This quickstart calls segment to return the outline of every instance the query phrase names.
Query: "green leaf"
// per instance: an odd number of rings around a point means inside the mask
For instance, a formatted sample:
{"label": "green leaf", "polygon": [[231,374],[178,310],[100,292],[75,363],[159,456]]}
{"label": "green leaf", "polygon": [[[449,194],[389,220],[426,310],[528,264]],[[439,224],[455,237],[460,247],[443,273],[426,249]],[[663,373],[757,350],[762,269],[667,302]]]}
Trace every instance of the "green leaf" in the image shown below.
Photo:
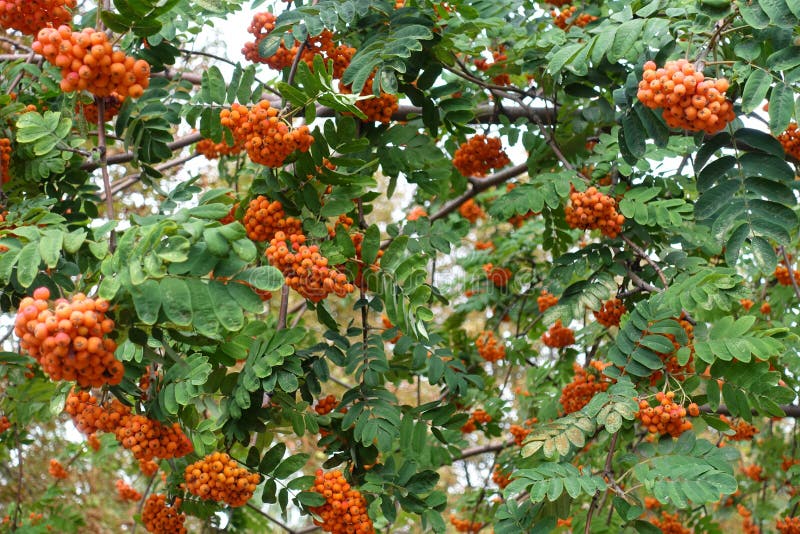
{"label": "green leaf", "polygon": [[161,306],[161,291],[158,282],[148,278],[144,283],[130,287],[129,290],[133,299],[134,305],[137,315],[142,322],[149,325],[156,324]]}
{"label": "green leaf", "polygon": [[306,463],[311,455],[304,453],[299,453],[290,456],[281,462],[274,471],[273,476],[278,479],[284,479],[300,470]]}
{"label": "green leaf", "polygon": [[231,300],[226,287],[223,283],[213,280],[207,284],[208,291],[214,308],[214,312],[217,318],[224,328],[230,331],[239,331],[244,325],[244,316],[241,308],[238,303]]}
{"label": "green leaf", "polygon": [[42,261],[37,242],[30,242],[22,248],[17,260],[17,279],[22,287],[26,288],[31,286],[39,272],[40,263]]}
{"label": "green leaf", "polygon": [[44,233],[39,242],[39,251],[42,259],[49,268],[55,268],[60,258],[64,235],[62,232],[55,230],[49,230]]}
{"label": "green leaf", "polygon": [[791,120],[794,112],[794,102],[793,91],[791,87],[784,83],[777,83],[773,88],[770,96],[769,105],[769,123],[770,131],[775,135],[782,133],[786,128]]}
{"label": "green leaf", "polygon": [[161,280],[160,286],[163,309],[168,319],[179,326],[189,326],[192,322],[192,311],[191,292],[187,284],[183,279],[172,277],[166,277]]}
{"label": "green leaf", "polygon": [[749,113],[756,109],[766,97],[768,91],[771,84],[772,79],[769,73],[761,69],[757,69],[752,71],[744,86],[742,96],[742,112]]}

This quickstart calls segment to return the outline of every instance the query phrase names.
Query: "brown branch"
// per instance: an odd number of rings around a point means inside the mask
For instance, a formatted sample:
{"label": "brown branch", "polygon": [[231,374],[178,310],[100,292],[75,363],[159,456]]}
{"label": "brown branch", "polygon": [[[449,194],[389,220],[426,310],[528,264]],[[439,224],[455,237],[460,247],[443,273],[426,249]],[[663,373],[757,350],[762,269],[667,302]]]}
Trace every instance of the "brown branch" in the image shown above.
{"label": "brown branch", "polygon": [[[115,220],[113,197],[111,189],[110,177],[108,172],[107,149],[105,133],[105,99],[101,97],[96,99],[98,112],[97,124],[98,130],[98,149],[100,157],[99,164],[101,170],[104,189],[106,209],[106,217],[111,221]],[[112,228],[110,236],[110,250],[114,252],[116,244],[116,232]]]}
{"label": "brown branch", "polygon": [[[175,151],[198,142],[204,137],[199,133],[197,132],[181,137],[172,142],[166,145],[171,151]],[[125,153],[111,155],[106,158],[107,165],[127,163],[135,159],[135,155],[131,152],[123,152]],[[81,165],[81,170],[92,171],[100,167],[100,163],[93,161],[87,161]]]}
{"label": "brown branch", "polygon": [[[25,72],[24,70],[21,70],[14,79],[6,90],[7,93],[12,93],[17,85],[18,85],[24,76]],[[25,63],[31,63],[35,57],[35,53],[31,51],[25,58]]]}
{"label": "brown branch", "polygon": [[27,53],[33,52],[30,47],[18,42],[15,40],[2,36],[0,36],[0,42],[3,42],[13,47],[24,51]]}
{"label": "brown branch", "polygon": [[[114,195],[125,190],[134,185],[141,180],[142,173],[135,173],[137,174],[130,175],[115,181],[111,184],[111,194]],[[199,153],[193,153],[193,154],[167,162],[154,168],[160,172],[161,172],[183,164],[199,156]],[[100,197],[102,202],[106,200],[106,194],[104,191]]]}
{"label": "brown branch", "polygon": [[463,450],[459,456],[453,458],[453,461],[464,460],[471,457],[489,453],[498,452],[515,444],[513,440],[510,441],[479,446]]}
{"label": "brown branch", "polygon": [[[619,430],[612,435],[612,436],[604,466],[603,474],[609,478],[609,481],[612,478],[613,474],[612,466],[613,456],[619,436]],[[592,517],[597,506],[598,497],[599,493],[595,493],[590,504],[587,514],[586,525],[585,524],[584,534],[590,534],[591,530],[591,523]]]}
{"label": "brown branch", "polygon": [[[800,405],[781,405],[780,408],[784,413],[786,418],[791,418],[800,419]],[[708,404],[699,407],[701,412],[706,413],[724,415],[731,415],[729,409],[724,405],[720,405],[716,410],[712,410]],[[754,415],[759,415],[754,409],[751,413]]]}
{"label": "brown branch", "polygon": [[[273,517],[269,514],[251,503],[247,503],[246,506],[251,509],[255,511],[270,521],[284,530],[288,534],[298,534],[301,532],[305,532],[307,530],[299,531],[295,530],[279,520]],[[317,526],[313,528],[316,530]],[[314,532],[312,530],[307,532]]]}
{"label": "brown branch", "polygon": [[[554,110],[547,108],[520,106],[507,107],[503,106],[499,111],[499,115],[505,116],[512,122],[520,118],[526,118],[534,121],[534,117],[546,124],[552,124],[555,119],[555,114]],[[475,111],[475,117],[469,122],[484,124],[482,123],[494,124],[499,123],[499,119],[494,112],[494,106],[485,104],[477,107]],[[407,120],[410,115],[422,116],[422,108],[416,106],[405,104],[401,104],[398,109],[392,116],[392,120],[402,121]],[[324,106],[317,106],[316,111],[316,117],[335,117],[336,111],[331,108]]]}
{"label": "brown branch", "polygon": [[779,250],[782,255],[785,264],[796,296],[800,301],[800,288],[795,277],[796,271],[792,268],[790,260],[784,246],[780,246]]}
{"label": "brown branch", "polygon": [[307,309],[307,301],[304,300],[300,305],[292,322],[291,328],[295,328],[299,323],[304,313]]}
{"label": "brown branch", "polygon": [[638,256],[645,261],[655,270],[663,284],[666,289],[669,285],[667,279],[662,270],[648,255],[645,251],[624,234],[620,234],[620,236],[623,240],[636,254]]}

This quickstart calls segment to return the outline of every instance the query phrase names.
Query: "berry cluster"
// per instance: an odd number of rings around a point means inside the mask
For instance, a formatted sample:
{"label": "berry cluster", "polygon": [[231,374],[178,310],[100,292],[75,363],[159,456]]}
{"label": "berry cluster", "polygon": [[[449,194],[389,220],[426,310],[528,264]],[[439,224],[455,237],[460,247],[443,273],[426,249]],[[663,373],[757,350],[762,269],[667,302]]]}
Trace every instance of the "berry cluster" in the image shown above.
{"label": "berry cluster", "polygon": [[640,82],[637,97],[647,107],[654,109],[663,108],[662,115],[668,126],[696,132],[701,131],[712,134],[724,129],[728,123],[735,119],[732,102],[724,96],[730,84],[726,79],[705,78],[702,72],[696,72],[694,66],[685,59],[674,61],[668,61],[663,68],[656,69],[655,62],[647,61],[644,66],[643,78]]}
{"label": "berry cluster", "polygon": [[788,125],[786,130],[777,137],[778,140],[781,144],[786,154],[796,159],[800,159],[800,131],[798,131],[798,123],[793,122]]}
{"label": "berry cluster", "polygon": [[87,436],[87,443],[91,449],[97,452],[100,450],[101,446],[99,439],[95,433],[92,433]]}
{"label": "berry cluster", "polygon": [[419,219],[423,217],[428,217],[427,211],[423,208],[419,206],[415,206],[406,216],[406,220],[410,221],[414,221]]}
{"label": "berry cluster", "polygon": [[660,404],[652,408],[648,401],[643,400],[639,401],[639,410],[635,415],[646,427],[651,434],[669,435],[673,437],[679,437],[683,432],[692,428],[692,423],[684,418],[688,415],[695,417],[699,415],[699,407],[694,403],[690,404],[688,409],[674,402],[675,394],[672,390],[666,393],[660,392],[656,393],[656,399]]}
{"label": "berry cluster", "polygon": [[602,305],[601,309],[593,312],[597,322],[607,328],[611,328],[613,326],[619,326],[621,316],[626,312],[626,308],[620,299],[615,298],[607,301]]}
{"label": "berry cluster", "polygon": [[665,534],[691,534],[692,531],[681,524],[678,513],[672,514],[662,511],[661,514],[661,519],[655,518],[651,519],[651,523],[658,528]]}
{"label": "berry cluster", "polygon": [[516,445],[521,446],[525,438],[530,434],[531,430],[523,427],[519,425],[511,425],[509,430],[513,437],[514,441]]}
{"label": "berry cluster", "polygon": [[[492,53],[493,62],[489,63],[485,58],[478,58],[472,61],[479,71],[486,72],[491,68],[508,60],[508,56],[505,53],[505,47],[501,45],[498,50],[493,50]],[[492,83],[501,86],[511,85],[510,76],[506,73],[502,73],[495,75],[492,79]]]}
{"label": "berry cluster", "polygon": [[770,314],[771,312],[771,305],[767,302],[763,302],[759,309],[759,310],[761,314],[766,315]]}
{"label": "berry cluster", "polygon": [[566,30],[573,26],[584,27],[598,18],[598,17],[585,13],[574,16],[577,10],[577,6],[568,6],[560,11],[553,9],[549,12],[555,25],[562,30]]}
{"label": "berry cluster", "polygon": [[476,241],[475,244],[475,250],[479,251],[484,250],[494,250],[495,246],[493,242],[491,241]]}
{"label": "berry cluster", "polygon": [[292,217],[286,217],[282,204],[278,201],[269,201],[265,196],[259,196],[250,202],[243,218],[243,222],[249,238],[254,241],[263,242],[272,240],[278,231],[293,235],[302,233],[302,221]]}
{"label": "berry cluster", "polygon": [[4,433],[7,430],[12,426],[10,421],[7,416],[3,415],[4,416],[0,416],[0,434]]}
{"label": "berry cluster", "polygon": [[457,532],[476,533],[480,532],[483,528],[483,524],[479,522],[475,522],[467,519],[459,519],[456,515],[451,514],[449,518],[450,522],[453,526]]}
{"label": "berry cluster", "polygon": [[0,0],[0,28],[17,30],[25,34],[34,35],[42,28],[50,26],[58,26],[62,24],[67,24],[72,20],[72,15],[69,10],[76,6],[78,0]]}
{"label": "berry cluster", "polygon": [[661,504],[659,500],[653,497],[647,496],[644,499],[644,504],[646,509],[650,510],[654,510],[660,508]]}
{"label": "berry cluster", "polygon": [[474,199],[467,199],[459,208],[459,214],[472,223],[476,223],[478,219],[482,219],[486,217],[484,210],[476,203]]}
{"label": "berry cluster", "polygon": [[479,134],[472,137],[462,144],[454,153],[453,164],[458,171],[465,177],[475,176],[480,177],[485,176],[491,169],[499,169],[510,163],[510,160],[504,151],[500,139]]}
{"label": "berry cluster", "polygon": [[477,424],[487,424],[492,421],[492,417],[484,409],[478,409],[472,412],[468,420],[461,428],[461,433],[471,433],[477,429]]}
{"label": "berry cluster", "polygon": [[511,473],[504,472],[499,464],[495,464],[492,475],[492,479],[499,488],[503,489],[510,484],[511,480]]}
{"label": "berry cluster", "polygon": [[496,287],[501,288],[505,287],[508,283],[512,275],[512,273],[508,268],[494,267],[492,263],[483,264],[483,269],[487,276],[487,277]]}
{"label": "berry cluster", "polygon": [[270,242],[270,246],[266,250],[266,255],[271,265],[281,270],[288,285],[304,297],[314,302],[319,302],[332,293],[342,297],[355,290],[354,285],[347,282],[347,276],[328,266],[328,259],[320,254],[318,245],[305,246],[305,235],[297,234],[288,237],[280,230]]}
{"label": "berry cluster", "polygon": [[785,286],[792,286],[793,282],[792,278],[794,278],[794,283],[800,285],[800,272],[795,268],[791,268],[791,272],[783,260],[775,267],[774,276],[779,284]]}
{"label": "berry cluster", "polygon": [[325,473],[320,468],[316,473],[314,484],[311,490],[325,497],[326,503],[318,507],[313,507],[309,509],[321,519],[314,519],[314,524],[321,527],[323,531],[335,534],[374,534],[375,530],[372,522],[367,513],[367,503],[360,491],[352,488],[339,469]]}
{"label": "berry cluster", "polygon": [[[663,362],[667,373],[673,378],[680,380],[684,380],[689,374],[694,372],[693,357],[691,353],[685,365],[681,365],[678,360],[677,352],[681,347],[673,334],[662,334],[672,342],[675,351],[668,353],[657,353]],[[687,334],[688,345],[693,351],[692,344],[694,337],[693,331],[694,327],[687,319],[686,315],[683,312],[680,317],[676,319]],[[659,371],[651,375],[651,383],[654,384],[661,378],[663,372]]]}
{"label": "berry cluster", "polygon": [[[388,330],[396,327],[395,326],[386,314],[382,314],[382,321],[384,328]],[[395,343],[399,340],[402,335],[402,333],[398,331],[397,335],[390,339],[388,343]]]}
{"label": "berry cluster", "polygon": [[588,404],[596,393],[606,391],[612,382],[602,374],[603,370],[611,363],[604,363],[596,360],[592,360],[589,365],[589,369],[583,367],[576,363],[573,363],[573,368],[575,373],[571,382],[566,385],[562,390],[560,401],[565,414],[569,414],[578,411]]}
{"label": "berry cluster", "polygon": [[246,59],[253,62],[267,64],[273,69],[280,70],[291,65],[297,50],[297,48],[287,49],[283,43],[281,44],[273,55],[269,57],[263,57],[258,53],[259,46],[263,39],[268,36],[271,31],[274,30],[276,17],[272,13],[266,12],[261,12],[255,14],[247,31],[256,37],[255,42],[246,42],[242,51]]}
{"label": "berry cluster", "polygon": [[740,304],[745,311],[748,312],[753,307],[754,303],[754,301],[750,299],[744,298],[740,300]]}
{"label": "berry cluster", "polygon": [[[103,99],[104,107],[104,120],[108,121],[114,118],[119,113],[125,98],[115,93],[112,94],[104,97],[97,97]],[[80,103],[76,104],[76,113],[82,113],[86,121],[90,124],[97,124],[99,117],[97,98],[91,103],[86,104]]]}
{"label": "berry cluster", "polygon": [[[358,100],[355,104],[357,108],[363,112],[367,121],[378,122],[385,124],[389,123],[393,115],[399,108],[399,101],[397,96],[381,91],[379,96],[375,97]],[[365,97],[373,95],[374,72],[366,81],[359,96]],[[352,94],[352,90],[350,86],[340,83],[339,89],[342,94]]]}
{"label": "berry cluster", "polygon": [[117,492],[118,498],[123,501],[133,501],[135,502],[141,500],[142,496],[137,490],[119,478],[115,483],[116,488]]}
{"label": "berry cluster", "polygon": [[610,238],[615,238],[620,232],[626,218],[617,212],[615,199],[598,191],[596,187],[592,186],[583,192],[576,191],[573,186],[570,195],[570,204],[565,207],[565,213],[566,221],[571,228],[578,228],[586,230],[599,229],[602,234]]}
{"label": "berry cluster", "polygon": [[52,310],[49,302],[50,292],[46,287],[35,289],[33,298],[27,296],[21,301],[15,323],[15,333],[20,339],[21,348],[40,363],[44,372],[54,380],[75,380],[82,387],[99,387],[106,384],[115,385],[120,383],[124,374],[124,366],[113,356],[117,346],[115,341],[105,336],[114,330],[114,321],[105,316],[110,304],[104,300],[87,298],[83,293],[76,293],[69,302],[62,298],[56,300]]}
{"label": "berry cluster", "polygon": [[253,162],[275,168],[280,167],[288,156],[296,150],[306,152],[314,141],[306,125],[293,129],[278,116],[279,110],[272,108],[269,100],[262,100],[252,108],[234,103],[230,109],[221,110],[221,124],[231,129],[236,144],[242,144]]}
{"label": "berry cluster", "polygon": [[575,343],[574,332],[569,328],[563,326],[561,320],[559,319],[542,336],[542,340],[545,345],[552,348],[561,348],[566,347]]}
{"label": "berry cluster", "polygon": [[157,473],[159,468],[158,463],[152,460],[143,460],[138,460],[140,470],[145,476],[149,477],[153,477]]}
{"label": "berry cluster", "polygon": [[147,498],[142,511],[141,518],[147,531],[154,534],[186,534],[187,531],[184,525],[186,518],[185,514],[178,511],[182,502],[181,498],[176,498],[172,505],[167,505],[166,496],[162,494],[152,494]]}
{"label": "berry cluster", "polygon": [[241,141],[235,142],[233,146],[229,145],[223,139],[220,143],[216,143],[210,139],[201,139],[196,145],[196,151],[210,160],[217,159],[224,156],[236,155],[240,153],[244,150],[244,146]]}
{"label": "berry cluster", "polygon": [[791,517],[787,516],[782,519],[778,519],[776,522],[776,527],[777,531],[781,534],[800,534],[800,517]]}
{"label": "berry cluster", "polygon": [[53,478],[60,479],[64,479],[68,478],[69,474],[62,464],[56,459],[51,459],[49,463],[48,471]]}
{"label": "berry cluster", "polygon": [[12,150],[11,145],[11,140],[4,137],[0,139],[0,184],[4,184],[10,181],[9,167]]}
{"label": "berry cluster", "polygon": [[98,399],[89,392],[73,389],[68,394],[65,405],[65,410],[71,417],[77,429],[87,435],[95,435],[98,431],[107,432],[114,432],[122,420],[130,415],[130,408],[115,398],[103,406],[99,405]]}
{"label": "berry cluster", "polygon": [[743,420],[739,420],[735,425],[725,415],[720,415],[720,419],[729,425],[735,432],[735,434],[731,436],[727,436],[727,439],[731,441],[750,441],[759,431],[755,426]]}
{"label": "berry cluster", "polygon": [[494,362],[503,359],[505,356],[505,348],[504,344],[496,339],[492,331],[483,331],[475,341],[479,355],[485,360],[489,362]]}
{"label": "berry cluster", "polygon": [[39,31],[31,47],[35,52],[44,56],[47,61],[61,69],[62,79],[59,87],[65,92],[86,90],[98,97],[110,96],[114,92],[120,97],[139,98],[150,83],[150,64],[142,59],[137,60],[121,51],[114,51],[106,33],[92,28],[86,28],[80,32],[73,32],[69,26],[62,25],[57,28],[45,28]]}
{"label": "berry cluster", "polygon": [[537,299],[538,310],[542,313],[551,307],[558,303],[558,298],[553,295],[547,290],[543,289]]}
{"label": "berry cluster", "polygon": [[314,407],[315,412],[319,415],[325,415],[333,411],[338,402],[334,395],[329,395],[319,399],[317,403]]}
{"label": "berry cluster", "polygon": [[758,465],[753,464],[748,466],[742,466],[742,473],[748,478],[755,482],[763,482],[766,478],[763,473],[763,467]]}
{"label": "berry cluster", "polygon": [[[383,256],[384,250],[378,250],[375,262],[367,267],[362,259],[362,247],[365,235],[359,232],[351,235],[351,240],[355,250],[355,261],[357,265],[357,270],[354,281],[356,286],[366,290],[363,277],[365,266],[373,272],[379,272],[379,259]],[[340,224],[343,224],[345,228],[349,228],[353,221],[350,217],[340,216]],[[345,266],[339,266],[343,268]]]}
{"label": "berry cluster", "polygon": [[230,507],[237,507],[244,506],[251,498],[260,480],[260,475],[239,466],[229,455],[224,453],[214,452],[200,460],[187,466],[184,473],[186,488],[189,492],[205,500],[210,500],[227,503]]}

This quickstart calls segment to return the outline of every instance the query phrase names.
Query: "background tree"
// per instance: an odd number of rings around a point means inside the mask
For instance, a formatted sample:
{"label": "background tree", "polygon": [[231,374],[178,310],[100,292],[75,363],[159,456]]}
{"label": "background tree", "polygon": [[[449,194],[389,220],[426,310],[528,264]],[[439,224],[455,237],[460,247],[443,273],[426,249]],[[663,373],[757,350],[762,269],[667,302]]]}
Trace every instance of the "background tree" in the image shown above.
{"label": "background tree", "polygon": [[[726,2],[607,1],[568,6],[521,1],[463,2],[331,0],[253,3],[252,38],[236,58],[191,46],[243,6],[236,0],[1,1],[0,179],[4,211],[0,223],[0,304],[5,313],[0,372],[0,498],[3,529],[22,532],[135,531],[343,532],[621,532],[800,532],[797,443],[799,277],[793,257],[798,251],[796,81],[800,61],[794,34],[800,10],[790,1]],[[199,156],[218,163],[215,172],[197,165]]]}

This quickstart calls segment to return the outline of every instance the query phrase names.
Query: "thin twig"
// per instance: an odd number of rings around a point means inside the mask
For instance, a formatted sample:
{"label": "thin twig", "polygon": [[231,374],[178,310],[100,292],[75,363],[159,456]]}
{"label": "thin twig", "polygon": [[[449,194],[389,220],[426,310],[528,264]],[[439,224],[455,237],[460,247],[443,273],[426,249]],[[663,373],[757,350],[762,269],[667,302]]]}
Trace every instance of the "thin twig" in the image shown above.
{"label": "thin twig", "polygon": [[4,42],[8,44],[17,49],[25,51],[27,53],[33,52],[29,46],[25,45],[14,40],[0,35],[0,42]]}
{"label": "thin twig", "polygon": [[[135,173],[137,174],[130,175],[115,181],[111,185],[111,192],[113,196],[131,187],[140,181],[143,173]],[[194,153],[187,156],[175,159],[155,167],[157,171],[162,172],[171,168],[182,165],[191,160],[202,155],[198,153]],[[104,191],[100,197],[102,201],[106,201],[106,195]]]}
{"label": "thin twig", "polygon": [[[110,222],[115,220],[113,197],[108,169],[106,140],[105,133],[105,98],[96,98],[98,114],[97,122],[98,132],[98,149],[100,157],[99,163],[101,170],[105,197],[106,211],[106,216]],[[116,246],[116,231],[112,228],[110,235],[109,249],[113,252]]]}
{"label": "thin twig", "polygon": [[298,309],[294,318],[291,325],[291,328],[295,328],[299,323],[304,313],[307,309],[307,301],[303,301]]}
{"label": "thin twig", "polygon": [[800,301],[800,288],[795,277],[795,272],[792,267],[787,253],[784,246],[780,246],[779,249],[783,257],[784,262],[788,271],[788,274],[796,296]]}
{"label": "thin twig", "polygon": [[663,271],[648,255],[645,251],[624,234],[620,234],[620,236],[623,240],[639,257],[645,261],[655,270],[663,284],[665,289],[669,286],[667,279]]}
{"label": "thin twig", "polygon": [[[137,506],[137,515],[141,516],[142,510],[145,502],[151,490],[157,476],[155,473],[150,479],[147,486],[144,491],[140,500]],[[131,534],[135,534],[138,524],[134,522]]]}
{"label": "thin twig", "polygon": [[279,520],[273,517],[269,514],[251,503],[247,503],[247,507],[255,511],[270,521],[286,531],[287,534],[298,534],[298,531],[295,530]]}
{"label": "thin twig", "polygon": [[[198,142],[203,138],[199,131],[177,139],[171,143],[168,143],[167,146],[172,152]],[[109,165],[127,163],[134,160],[135,156],[131,151],[119,154],[115,154],[107,157],[106,162]],[[86,161],[81,166],[81,170],[91,171],[100,167],[100,163],[96,161]]]}
{"label": "thin twig", "polygon": [[[6,90],[8,94],[12,93],[17,85],[18,85],[24,76],[25,72],[24,70],[21,70],[14,79]],[[35,57],[35,53],[31,52],[26,58],[25,63],[31,63]]]}

